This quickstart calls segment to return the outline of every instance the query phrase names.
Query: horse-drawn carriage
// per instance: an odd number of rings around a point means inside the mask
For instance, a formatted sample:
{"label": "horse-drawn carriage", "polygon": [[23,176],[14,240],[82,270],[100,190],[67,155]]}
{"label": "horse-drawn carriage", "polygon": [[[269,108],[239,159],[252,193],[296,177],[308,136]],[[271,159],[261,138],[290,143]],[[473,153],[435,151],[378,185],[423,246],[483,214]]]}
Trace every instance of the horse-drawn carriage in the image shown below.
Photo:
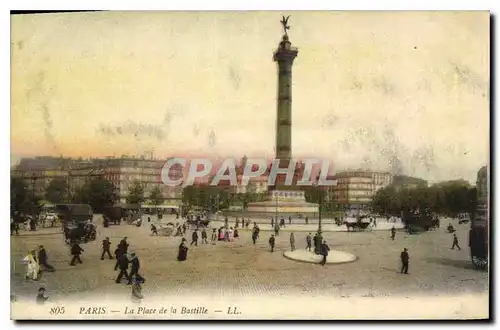
{"label": "horse-drawn carriage", "polygon": [[117,225],[121,224],[122,219],[127,220],[129,215],[134,210],[138,210],[138,205],[118,204],[120,205],[107,206],[103,207],[102,213],[103,215],[104,227],[107,227],[111,224]]}
{"label": "horse-drawn carriage", "polygon": [[39,223],[41,223],[42,227],[45,228],[51,227],[55,227],[60,220],[59,221],[59,216],[55,213],[51,213],[41,213],[39,216]]}
{"label": "horse-drawn carriage", "polygon": [[200,215],[188,215],[186,222],[187,225],[191,227],[197,227],[195,228],[201,227],[205,227],[205,228],[209,226],[210,221],[208,218],[208,217]]}
{"label": "horse-drawn carriage", "polygon": [[458,224],[466,224],[470,222],[470,215],[467,213],[460,213],[458,216]]}
{"label": "horse-drawn carriage", "polygon": [[65,241],[68,244],[75,243],[86,243],[90,241],[94,241],[96,238],[96,226],[92,223],[93,215],[92,208],[87,204],[58,204],[56,207],[56,212],[62,223],[62,229]]}
{"label": "horse-drawn carriage", "polygon": [[409,234],[418,234],[423,232],[428,231],[437,226],[439,226],[439,221],[435,216],[434,218],[429,211],[425,210],[421,212],[418,210],[413,210],[411,211],[403,211],[402,218],[403,223],[405,224],[405,228]]}
{"label": "horse-drawn carriage", "polygon": [[158,235],[161,236],[172,236],[174,233],[175,228],[175,224],[171,222],[164,224],[158,224],[158,229],[157,227]]}
{"label": "horse-drawn carriage", "polygon": [[371,222],[369,217],[367,216],[359,216],[355,218],[349,217],[344,220],[344,224],[346,225],[347,229],[348,232],[353,231],[363,231],[367,229],[370,226]]}
{"label": "horse-drawn carriage", "polygon": [[66,224],[63,228],[65,240],[65,244],[80,243],[86,243],[91,241],[95,241],[96,237],[96,227],[93,223],[89,222],[81,222],[77,223],[72,223]]}

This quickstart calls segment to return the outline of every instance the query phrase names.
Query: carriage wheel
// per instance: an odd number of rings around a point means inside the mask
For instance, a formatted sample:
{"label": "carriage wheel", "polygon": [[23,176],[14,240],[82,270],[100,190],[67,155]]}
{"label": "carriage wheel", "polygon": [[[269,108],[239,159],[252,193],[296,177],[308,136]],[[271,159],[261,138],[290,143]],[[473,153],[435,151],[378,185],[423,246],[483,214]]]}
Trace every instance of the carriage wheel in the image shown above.
{"label": "carriage wheel", "polygon": [[486,269],[488,265],[488,259],[485,257],[472,256],[472,262],[476,268],[481,269]]}

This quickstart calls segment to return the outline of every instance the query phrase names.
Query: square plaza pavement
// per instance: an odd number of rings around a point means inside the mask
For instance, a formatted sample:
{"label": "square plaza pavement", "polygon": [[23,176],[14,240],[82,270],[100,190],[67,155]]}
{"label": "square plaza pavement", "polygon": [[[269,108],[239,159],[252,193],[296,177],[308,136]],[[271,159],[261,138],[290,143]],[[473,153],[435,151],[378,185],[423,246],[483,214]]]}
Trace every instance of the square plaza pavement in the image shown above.
{"label": "square plaza pavement", "polygon": [[[141,263],[140,273],[147,279],[143,289],[144,294],[192,295],[206,294],[214,297],[235,296],[260,296],[298,294],[309,296],[366,297],[437,295],[488,292],[488,272],[475,270],[470,260],[468,245],[468,226],[454,223],[462,250],[451,250],[452,236],[442,228],[435,231],[411,236],[401,231],[397,232],[395,241],[391,241],[389,231],[355,232],[330,232],[323,234],[330,248],[355,254],[359,259],[352,263],[322,266],[315,264],[297,262],[284,257],[283,252],[289,249],[289,230],[277,237],[275,253],[270,253],[268,246],[269,231],[262,231],[258,243],[254,246],[251,241],[251,230],[240,230],[240,238],[231,243],[219,242],[215,245],[200,244],[190,247],[187,261],[179,263],[176,259],[180,237],[150,236],[149,224],[145,221],[141,227],[124,224],[102,228],[100,217],[94,221],[98,226],[98,236],[96,241],[81,245],[85,251],[82,256],[83,264],[69,267],[69,247],[64,244],[60,228],[42,228],[35,232],[20,231],[20,236],[11,236],[11,290],[16,297],[33,299],[39,287],[44,286],[52,301],[63,299],[80,299],[88,296],[108,298],[129,297],[131,288],[114,282],[117,272],[113,270],[115,260],[100,260],[101,242],[106,236],[110,237],[113,252],[122,237],[128,236],[129,252],[137,253]],[[29,249],[33,249],[40,244],[44,245],[48,253],[49,263],[57,269],[54,273],[43,273],[40,280],[36,282],[24,279],[25,267],[20,261]],[[400,274],[400,253],[404,247],[408,248],[410,256],[409,276]],[[295,237],[297,248],[304,248],[306,232],[297,230]],[[187,231],[186,237],[190,243],[191,231]],[[206,232],[210,241],[211,229]]]}

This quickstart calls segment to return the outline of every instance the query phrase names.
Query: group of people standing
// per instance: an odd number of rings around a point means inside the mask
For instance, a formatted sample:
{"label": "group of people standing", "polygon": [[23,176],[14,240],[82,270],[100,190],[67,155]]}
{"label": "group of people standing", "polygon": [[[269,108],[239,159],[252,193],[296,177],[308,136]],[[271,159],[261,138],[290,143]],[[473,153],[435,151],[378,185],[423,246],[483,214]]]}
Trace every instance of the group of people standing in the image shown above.
{"label": "group of people standing", "polygon": [[47,271],[51,272],[55,271],[54,267],[48,264],[48,258],[47,253],[43,245],[40,245],[37,250],[33,250],[29,251],[27,255],[21,260],[26,266],[25,278],[33,280],[39,280],[39,277],[42,271]]}

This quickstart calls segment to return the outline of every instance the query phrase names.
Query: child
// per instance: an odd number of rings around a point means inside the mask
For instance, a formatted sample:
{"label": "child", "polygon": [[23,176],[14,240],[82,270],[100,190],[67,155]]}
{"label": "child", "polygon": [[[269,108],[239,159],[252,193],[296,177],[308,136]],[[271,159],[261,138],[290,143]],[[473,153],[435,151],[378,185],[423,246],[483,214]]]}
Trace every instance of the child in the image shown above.
{"label": "child", "polygon": [[44,304],[48,299],[49,298],[44,295],[45,293],[45,289],[44,287],[40,287],[38,291],[38,293],[36,299],[37,304]]}

